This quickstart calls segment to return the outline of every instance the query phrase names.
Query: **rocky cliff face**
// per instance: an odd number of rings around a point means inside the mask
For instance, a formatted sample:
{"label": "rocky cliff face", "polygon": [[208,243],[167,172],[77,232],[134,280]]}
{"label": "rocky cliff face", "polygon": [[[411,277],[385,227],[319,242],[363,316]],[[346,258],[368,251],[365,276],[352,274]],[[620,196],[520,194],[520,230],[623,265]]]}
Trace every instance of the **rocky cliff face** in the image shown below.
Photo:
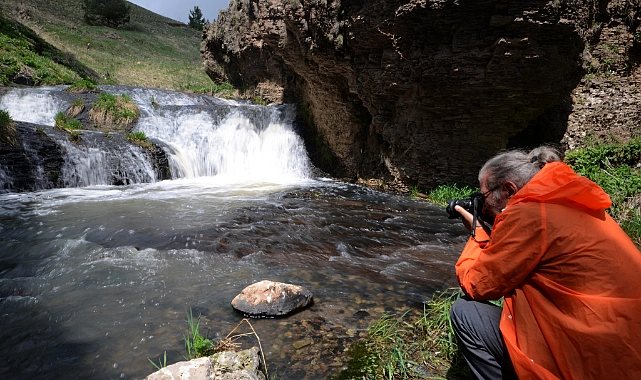
{"label": "rocky cliff face", "polygon": [[[533,146],[545,142],[560,142],[566,131],[569,116],[573,111],[573,92],[589,69],[590,44],[599,40],[603,26],[612,20],[610,1],[557,0],[553,1],[455,0],[358,1],[353,0],[234,0],[205,31],[201,51],[209,76],[216,81],[228,80],[236,85],[251,89],[272,101],[294,102],[298,104],[302,122],[301,131],[315,164],[334,175],[354,179],[382,179],[398,191],[410,186],[429,187],[445,183],[475,183],[479,167],[488,158],[503,148]],[[620,27],[633,35],[638,19],[638,4],[621,10],[630,20]]]}

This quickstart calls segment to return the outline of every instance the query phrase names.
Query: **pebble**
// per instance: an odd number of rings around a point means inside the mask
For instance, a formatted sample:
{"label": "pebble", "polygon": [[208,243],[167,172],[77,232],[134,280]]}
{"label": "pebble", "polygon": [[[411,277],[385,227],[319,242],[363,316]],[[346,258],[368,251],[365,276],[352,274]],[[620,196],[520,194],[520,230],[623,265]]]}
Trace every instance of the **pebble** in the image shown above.
{"label": "pebble", "polygon": [[304,339],[297,341],[293,342],[293,345],[295,349],[299,349],[306,346],[310,345],[314,342],[311,341],[311,339]]}

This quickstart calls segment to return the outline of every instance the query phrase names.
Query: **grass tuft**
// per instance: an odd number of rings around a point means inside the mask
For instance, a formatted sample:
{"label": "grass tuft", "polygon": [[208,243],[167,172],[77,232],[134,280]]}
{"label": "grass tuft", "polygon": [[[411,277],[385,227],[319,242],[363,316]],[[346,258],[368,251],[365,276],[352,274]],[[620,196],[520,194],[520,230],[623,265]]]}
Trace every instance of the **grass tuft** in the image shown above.
{"label": "grass tuft", "polygon": [[133,124],[136,119],[140,116],[140,111],[137,105],[133,102],[131,98],[125,94],[118,96],[106,93],[101,93],[98,98],[93,107],[89,112],[90,121],[91,120],[100,126],[111,126],[115,125],[126,126]]}
{"label": "grass tuft", "polygon": [[155,370],[159,370],[167,366],[167,353],[165,350],[164,355],[162,361],[159,357],[158,362],[158,364],[157,364],[152,360],[148,358],[147,358],[150,363],[157,369]]}
{"label": "grass tuft", "polygon": [[136,144],[150,151],[154,149],[153,145],[148,139],[148,138],[144,132],[140,131],[136,131],[136,132],[129,133],[126,138],[131,142]]}
{"label": "grass tuft", "polygon": [[468,186],[460,186],[455,184],[453,185],[442,185],[436,188],[429,193],[427,197],[428,201],[443,206],[447,205],[446,201],[453,199],[460,199],[469,198],[471,194],[479,190]]}
{"label": "grass tuft", "polygon": [[99,90],[95,83],[90,80],[85,79],[76,81],[71,85],[65,89],[66,92],[73,93],[85,93],[93,91],[99,91]]}
{"label": "grass tuft", "polygon": [[187,335],[183,335],[186,355],[182,355],[185,360],[190,360],[202,357],[208,356],[214,353],[213,349],[214,345],[212,341],[200,335],[199,330],[201,318],[199,314],[198,319],[194,319],[191,307],[187,315],[188,328]]}
{"label": "grass tuft", "polygon": [[75,101],[74,102],[65,113],[65,115],[69,118],[74,118],[81,114],[84,110],[85,108],[84,101],[80,98]]}
{"label": "grass tuft", "polygon": [[423,314],[414,320],[409,320],[407,313],[399,317],[386,314],[368,328],[368,337],[362,342],[352,345],[348,352],[351,358],[346,369],[330,379],[336,380],[359,379],[415,379],[434,378],[465,379],[469,378],[469,370],[459,351],[450,322],[449,313],[451,306],[460,296],[460,291],[436,294],[424,307]]}
{"label": "grass tuft", "polygon": [[71,133],[78,130],[82,129],[82,124],[77,120],[72,118],[68,118],[66,114],[62,112],[60,112],[55,115],[54,120],[55,121],[54,128],[65,131]]}
{"label": "grass tuft", "polygon": [[12,119],[8,111],[4,110],[0,110],[0,143],[10,146],[14,147],[18,145],[17,133],[14,121]]}
{"label": "grass tuft", "polygon": [[[188,326],[187,333],[183,334],[185,349],[185,354],[179,354],[186,360],[192,360],[200,357],[211,356],[219,352],[230,351],[236,351],[240,345],[236,340],[248,336],[255,336],[261,353],[265,378],[269,378],[268,372],[263,349],[260,338],[249,320],[245,318],[239,322],[233,330],[224,338],[215,343],[208,338],[201,335],[199,331],[201,320],[200,315],[195,319],[191,308],[186,313]],[[166,351],[163,359],[165,360],[157,364],[148,358],[148,361],[158,370],[167,366],[166,357]],[[247,333],[238,333],[236,332],[245,322],[252,331]]]}

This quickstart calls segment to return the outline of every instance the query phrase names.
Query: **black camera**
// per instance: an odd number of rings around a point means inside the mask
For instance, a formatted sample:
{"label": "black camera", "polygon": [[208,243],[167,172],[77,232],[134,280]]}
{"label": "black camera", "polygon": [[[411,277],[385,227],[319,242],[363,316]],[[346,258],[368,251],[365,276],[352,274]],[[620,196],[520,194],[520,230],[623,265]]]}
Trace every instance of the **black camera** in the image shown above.
{"label": "black camera", "polygon": [[472,233],[476,227],[477,220],[481,220],[490,226],[494,223],[494,219],[483,213],[484,199],[483,195],[479,192],[475,192],[467,199],[463,199],[447,200],[446,210],[449,219],[455,219],[463,216],[455,210],[455,206],[460,206],[473,215],[472,229]]}
{"label": "black camera", "polygon": [[462,216],[455,210],[455,206],[460,206],[467,211],[474,215],[481,216],[484,203],[484,198],[480,192],[475,192],[467,199],[446,200],[447,205],[446,210],[449,219],[455,219]]}

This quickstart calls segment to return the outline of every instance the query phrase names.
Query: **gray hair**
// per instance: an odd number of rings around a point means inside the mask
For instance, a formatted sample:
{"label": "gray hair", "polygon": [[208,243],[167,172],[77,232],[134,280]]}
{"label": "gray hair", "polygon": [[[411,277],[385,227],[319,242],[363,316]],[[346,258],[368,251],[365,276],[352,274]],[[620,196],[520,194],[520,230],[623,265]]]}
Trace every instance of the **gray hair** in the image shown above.
{"label": "gray hair", "polygon": [[484,175],[487,175],[486,181],[486,185],[490,190],[508,181],[513,182],[519,190],[536,175],[543,167],[546,163],[561,161],[560,154],[556,149],[546,146],[541,146],[528,153],[521,150],[514,150],[501,153],[487,161],[481,169],[479,173],[479,182]]}

